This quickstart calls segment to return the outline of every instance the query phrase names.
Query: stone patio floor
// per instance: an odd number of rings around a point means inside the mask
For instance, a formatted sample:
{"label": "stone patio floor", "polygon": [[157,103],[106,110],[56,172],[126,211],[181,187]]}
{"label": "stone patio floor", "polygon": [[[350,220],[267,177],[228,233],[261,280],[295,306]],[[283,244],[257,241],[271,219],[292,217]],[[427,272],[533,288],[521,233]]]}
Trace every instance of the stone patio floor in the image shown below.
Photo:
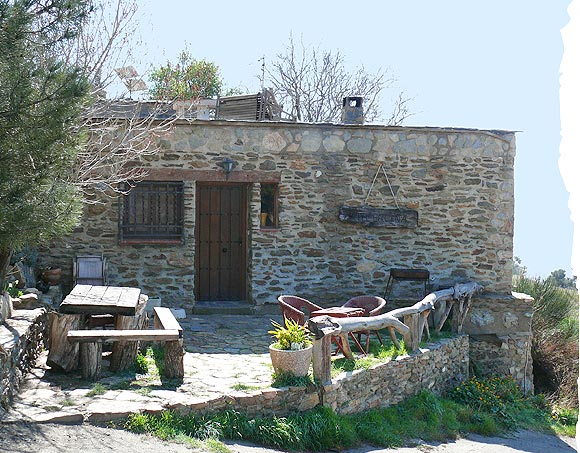
{"label": "stone patio floor", "polygon": [[184,330],[184,346],[187,352],[184,358],[185,376],[182,383],[153,379],[135,382],[135,373],[111,373],[106,370],[107,361],[103,360],[103,378],[97,383],[84,381],[78,372],[65,374],[54,371],[46,366],[46,352],[41,355],[35,367],[26,377],[10,410],[0,414],[1,422],[22,421],[80,423],[84,421],[100,422],[122,418],[133,412],[142,411],[155,413],[167,408],[192,407],[202,407],[212,401],[225,395],[235,395],[259,392],[269,389],[272,382],[272,370],[268,350],[271,339],[267,332],[271,328],[270,319],[279,320],[280,315],[226,315],[222,314],[202,315],[188,314],[186,319],[179,320]]}

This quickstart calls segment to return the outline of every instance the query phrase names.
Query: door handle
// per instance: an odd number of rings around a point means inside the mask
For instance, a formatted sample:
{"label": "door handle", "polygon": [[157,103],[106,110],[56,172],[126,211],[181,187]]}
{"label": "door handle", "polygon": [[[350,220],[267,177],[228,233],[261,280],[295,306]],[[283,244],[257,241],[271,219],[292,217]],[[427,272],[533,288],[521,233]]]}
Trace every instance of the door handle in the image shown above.
{"label": "door handle", "polygon": [[229,250],[228,249],[224,247],[223,249],[222,247],[222,252],[225,253]]}

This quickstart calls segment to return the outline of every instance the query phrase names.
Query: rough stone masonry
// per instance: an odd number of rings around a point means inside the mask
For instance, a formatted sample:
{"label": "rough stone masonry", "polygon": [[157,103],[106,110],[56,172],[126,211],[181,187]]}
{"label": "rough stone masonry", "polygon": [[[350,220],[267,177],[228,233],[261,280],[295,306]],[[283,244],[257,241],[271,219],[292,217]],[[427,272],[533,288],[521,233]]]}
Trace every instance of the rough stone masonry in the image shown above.
{"label": "rough stone masonry", "polygon": [[[177,120],[171,133],[159,139],[160,152],[143,164],[157,181],[184,181],[184,238],[180,244],[119,244],[118,228],[121,199],[106,199],[103,204],[88,206],[84,219],[74,232],[44,253],[44,264],[62,267],[66,285],[71,286],[71,264],[74,254],[103,253],[108,259],[110,284],[141,287],[150,297],[161,297],[163,305],[191,309],[195,303],[196,223],[196,188],[198,183],[245,184],[247,190],[246,300],[255,306],[274,302],[281,293],[299,295],[322,305],[341,304],[354,295],[383,293],[390,267],[429,269],[434,287],[473,280],[484,286],[487,292],[474,302],[475,317],[467,322],[466,330],[474,329],[485,346],[472,348],[472,360],[482,363],[483,368],[507,373],[502,363],[508,361],[515,376],[531,385],[531,363],[529,356],[529,300],[511,295],[513,241],[515,133],[511,132],[450,128],[264,122]],[[418,211],[417,228],[368,227],[338,220],[340,206],[361,206],[365,203],[376,208],[403,208]],[[278,226],[273,229],[260,227],[261,182],[278,183]],[[238,163],[228,179],[218,164],[227,156]],[[388,177],[379,174],[373,186],[373,178],[382,163]]]}

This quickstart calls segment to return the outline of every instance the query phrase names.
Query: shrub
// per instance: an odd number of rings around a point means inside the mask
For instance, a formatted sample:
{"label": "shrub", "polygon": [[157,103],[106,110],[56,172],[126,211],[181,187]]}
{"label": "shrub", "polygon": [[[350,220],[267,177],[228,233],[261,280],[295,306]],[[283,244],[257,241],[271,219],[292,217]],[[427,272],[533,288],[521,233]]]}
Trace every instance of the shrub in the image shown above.
{"label": "shrub", "polygon": [[533,307],[534,315],[532,321],[532,355],[534,371],[534,385],[537,393],[546,393],[549,399],[562,405],[573,407],[578,407],[577,381],[579,370],[578,339],[579,332],[578,325],[578,294],[575,290],[565,289],[556,285],[552,278],[529,278],[525,276],[516,276],[514,280],[514,290],[520,292],[528,294],[534,298]]}
{"label": "shrub", "polygon": [[141,374],[147,374],[149,370],[149,363],[146,357],[139,351],[135,359],[137,372]]}
{"label": "shrub", "polygon": [[8,293],[12,298],[17,298],[23,295],[23,291],[20,290],[17,286],[19,282],[17,279],[16,281],[8,283],[9,284],[5,285],[4,291]]}
{"label": "shrub", "polygon": [[516,408],[518,408],[523,396],[519,388],[511,376],[498,376],[485,379],[473,377],[454,388],[449,393],[449,397],[455,401],[465,404],[478,410],[482,410],[495,416],[499,420],[502,425],[511,428],[515,427],[515,420],[512,411]]}

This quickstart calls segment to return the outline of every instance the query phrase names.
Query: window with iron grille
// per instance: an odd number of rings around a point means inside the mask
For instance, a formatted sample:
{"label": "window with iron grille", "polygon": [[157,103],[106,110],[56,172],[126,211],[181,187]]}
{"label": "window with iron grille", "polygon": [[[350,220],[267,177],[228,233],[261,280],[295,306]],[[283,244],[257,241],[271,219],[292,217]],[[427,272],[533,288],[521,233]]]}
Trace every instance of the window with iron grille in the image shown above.
{"label": "window with iron grille", "polygon": [[183,217],[184,207],[183,182],[140,182],[133,187],[128,194],[124,196],[120,214],[120,223],[119,227],[120,241],[127,243],[182,242],[183,236]]}

